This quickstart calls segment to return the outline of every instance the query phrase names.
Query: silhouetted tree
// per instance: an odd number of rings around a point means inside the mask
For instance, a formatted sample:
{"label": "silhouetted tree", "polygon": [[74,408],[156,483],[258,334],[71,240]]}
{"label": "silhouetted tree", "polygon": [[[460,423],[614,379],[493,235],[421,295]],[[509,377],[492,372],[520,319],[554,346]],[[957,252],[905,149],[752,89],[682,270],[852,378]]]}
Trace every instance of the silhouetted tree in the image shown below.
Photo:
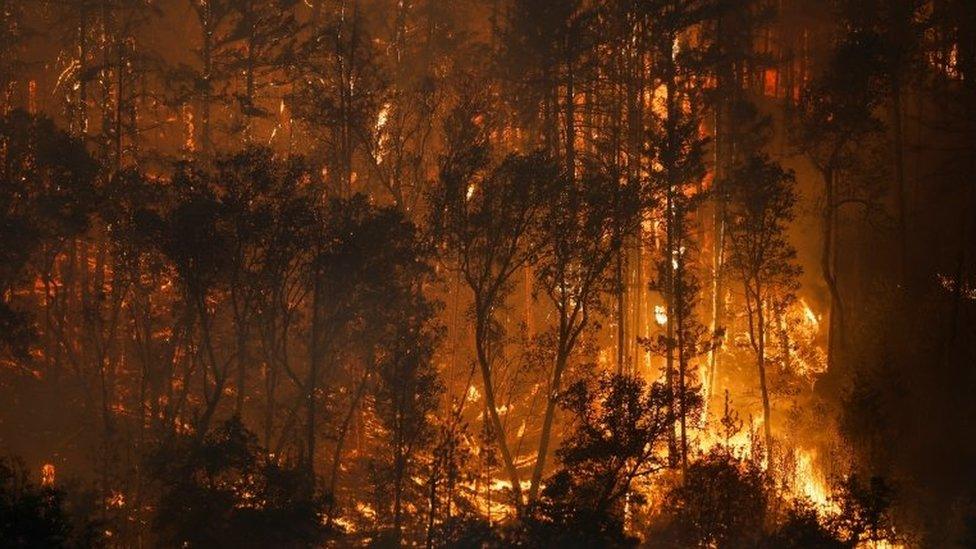
{"label": "silhouetted tree", "polygon": [[[670,394],[662,384],[649,385],[637,377],[603,375],[594,384],[581,380],[565,391],[562,402],[575,419],[574,429],[557,452],[562,467],[546,481],[541,499],[531,507],[525,519],[522,533],[530,546],[632,546],[635,541],[624,532],[624,501],[635,507],[644,503],[643,494],[632,490],[633,485],[667,467],[661,451],[667,442],[667,434],[673,423],[673,413],[669,405]],[[696,402],[697,394],[687,395],[687,402]]]}
{"label": "silhouetted tree", "polygon": [[837,230],[837,213],[844,204],[864,202],[856,185],[841,186],[844,172],[857,164],[858,152],[863,149],[866,140],[881,131],[882,125],[875,112],[883,97],[883,49],[879,36],[870,30],[855,27],[838,39],[821,75],[809,83],[801,98],[793,137],[797,145],[812,161],[823,181],[823,193],[821,213],[822,225],[821,274],[831,296],[827,353],[829,370],[834,361],[836,343],[844,338],[844,302],[841,296],[836,265],[838,251]]}
{"label": "silhouetted tree", "polygon": [[548,203],[549,210],[545,220],[534,232],[539,243],[538,258],[534,265],[537,286],[554,307],[556,315],[553,330],[552,364],[545,367],[547,382],[547,401],[537,455],[528,496],[529,502],[535,499],[544,473],[563,377],[584,332],[590,327],[594,316],[607,313],[605,300],[613,284],[609,267],[622,246],[622,236],[638,223],[638,194],[635,189],[614,184],[613,177],[588,171],[577,178],[561,181]]}
{"label": "silhouetted tree", "polygon": [[833,520],[833,525],[850,545],[854,546],[864,542],[874,542],[897,539],[892,525],[891,509],[895,494],[893,487],[883,477],[873,476],[866,480],[852,473],[838,483],[832,495],[832,499],[839,506],[839,513]]}
{"label": "silhouetted tree", "polygon": [[[243,78],[243,85],[236,86],[234,96],[237,102],[240,119],[239,128],[247,145],[254,138],[252,124],[254,118],[270,118],[276,105],[268,105],[263,95],[269,90],[286,81],[286,69],[295,63],[297,52],[296,37],[299,27],[294,11],[298,0],[236,0],[226,5],[230,22],[230,29],[223,37],[228,47],[220,48],[213,52],[226,75],[240,74]],[[213,79],[205,71],[203,77]],[[208,86],[214,83],[205,81]]]}
{"label": "silhouetted tree", "polygon": [[766,451],[771,453],[773,448],[769,390],[767,384],[767,340],[771,324],[769,316],[771,312],[791,303],[799,286],[798,278],[802,270],[796,265],[796,251],[789,242],[787,233],[788,225],[793,219],[796,199],[794,175],[762,155],[752,157],[734,170],[725,185],[729,194],[728,253],[728,268],[744,289],[746,310],[748,317],[750,342],[756,357],[762,402]]}
{"label": "silhouetted tree", "polygon": [[45,270],[52,260],[63,251],[67,241],[87,229],[97,198],[95,179],[98,167],[85,150],[83,144],[57,128],[51,120],[16,110],[4,115],[0,122],[0,238],[5,243],[0,254],[0,322],[6,328],[0,337],[8,351],[24,359],[30,334],[29,318],[23,310],[19,310],[12,301],[12,292],[27,281],[32,266],[39,272]]}
{"label": "silhouetted tree", "polygon": [[153,527],[161,542],[168,545],[199,547],[303,547],[322,541],[326,533],[321,523],[328,500],[316,488],[314,480],[304,468],[277,461],[260,448],[254,435],[235,418],[218,425],[202,439],[178,435],[161,446],[149,460],[153,473],[162,490]]}
{"label": "silhouetted tree", "polygon": [[516,100],[516,106],[528,119],[529,128],[542,134],[541,141],[532,145],[540,147],[553,157],[560,159],[565,174],[571,181],[577,174],[579,140],[585,133],[578,131],[577,97],[596,74],[593,56],[600,36],[594,25],[595,11],[580,0],[516,0],[508,10],[506,25],[501,37],[504,45],[503,58],[503,71],[514,85],[510,96]]}
{"label": "silhouetted tree", "polygon": [[750,461],[739,460],[724,449],[715,449],[690,464],[681,484],[673,488],[665,498],[666,525],[660,534],[662,543],[677,547],[755,547],[762,536],[766,514],[767,495],[763,473]]}
{"label": "silhouetted tree", "polygon": [[423,496],[414,480],[420,471],[419,455],[429,449],[435,435],[432,414],[437,410],[443,388],[433,362],[433,355],[440,333],[434,323],[435,306],[422,293],[423,282],[430,273],[426,271],[426,253],[421,248],[413,226],[404,224],[406,234],[392,237],[408,242],[412,240],[417,248],[403,247],[404,252],[416,254],[388,266],[394,270],[385,274],[390,288],[384,292],[388,305],[385,322],[379,324],[385,332],[379,344],[374,393],[375,407],[386,434],[381,450],[372,458],[382,469],[381,485],[376,488],[381,494],[393,496],[385,510],[392,510],[392,542],[398,545],[403,543],[405,521],[411,521],[409,532],[419,532],[420,514],[405,511],[408,504],[419,508]]}
{"label": "silhouetted tree", "polygon": [[499,449],[510,482],[516,507],[522,507],[520,479],[504,426],[499,416],[493,372],[501,350],[498,344],[501,328],[497,322],[497,315],[510,291],[513,275],[535,256],[542,243],[530,240],[531,232],[544,220],[546,202],[552,197],[549,190],[560,181],[558,169],[541,155],[511,156],[496,164],[492,162],[488,138],[487,115],[476,99],[468,97],[452,114],[447,125],[448,151],[443,159],[440,177],[430,194],[431,224],[434,233],[447,250],[446,260],[458,269],[473,298],[474,342],[492,434]]}
{"label": "silhouetted tree", "polygon": [[772,533],[766,535],[762,543],[762,547],[792,549],[808,548],[831,549],[842,549],[850,546],[837,536],[827,524],[827,520],[812,503],[804,500],[798,500],[793,502],[787,510],[786,515]]}
{"label": "silhouetted tree", "polygon": [[[369,190],[365,185],[354,188],[357,156],[371,152],[378,121],[388,94],[388,79],[382,70],[381,61],[358,3],[352,6],[343,6],[312,27],[309,38],[299,46],[296,54],[302,63],[295,65],[295,87],[290,100],[291,108],[306,124],[311,135],[322,142],[325,164],[334,182],[333,194],[347,197],[357,190]],[[368,175],[368,164],[361,175]]]}
{"label": "silhouetted tree", "polygon": [[51,485],[37,485],[32,482],[22,462],[16,458],[0,457],[0,539],[5,547],[18,548],[101,547],[104,540],[95,522],[85,516],[71,516],[66,507],[66,496],[61,488]]}
{"label": "silhouetted tree", "polygon": [[652,38],[650,50],[653,80],[665,93],[661,107],[655,114],[649,149],[652,161],[661,167],[652,171],[652,187],[661,198],[664,236],[658,263],[658,280],[654,285],[665,299],[666,335],[660,340],[664,345],[666,383],[675,395],[678,440],[673,438],[669,449],[673,462],[686,468],[688,460],[688,427],[690,407],[682,400],[694,383],[691,361],[703,351],[699,342],[707,337],[695,314],[699,283],[695,274],[695,244],[692,240],[692,214],[704,197],[702,181],[706,172],[704,155],[708,138],[698,132],[704,113],[702,80],[710,74],[702,54],[705,44],[690,40],[687,33],[713,15],[716,4],[709,0],[660,0],[640,5],[648,19]]}

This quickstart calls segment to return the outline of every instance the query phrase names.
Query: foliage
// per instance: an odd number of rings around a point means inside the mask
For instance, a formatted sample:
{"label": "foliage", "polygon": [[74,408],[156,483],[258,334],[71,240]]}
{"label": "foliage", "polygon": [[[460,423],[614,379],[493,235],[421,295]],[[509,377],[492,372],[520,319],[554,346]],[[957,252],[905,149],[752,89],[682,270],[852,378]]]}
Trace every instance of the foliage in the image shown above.
{"label": "foliage", "polygon": [[866,480],[852,473],[838,483],[833,498],[839,508],[839,514],[834,520],[834,526],[850,544],[855,545],[862,542],[874,542],[897,539],[892,527],[890,510],[895,493],[893,488],[885,478],[878,476],[873,476]]}
{"label": "foliage", "polygon": [[301,547],[321,541],[325,535],[321,519],[330,500],[319,491],[305,469],[280,462],[267,454],[257,443],[255,436],[235,418],[218,425],[201,440],[191,436],[178,436],[159,448],[151,458],[150,465],[162,492],[154,522],[154,529],[162,543],[173,546],[210,547]]}
{"label": "foliage", "polygon": [[665,498],[666,524],[660,535],[662,542],[677,547],[755,547],[762,535],[767,511],[766,479],[762,471],[752,462],[738,459],[722,448],[717,448],[690,464],[682,483],[672,489]]}
{"label": "foliage", "polygon": [[4,328],[1,338],[8,351],[23,360],[32,334],[29,315],[11,303],[10,292],[29,275],[31,266],[42,271],[56,254],[60,252],[65,241],[86,230],[98,196],[95,182],[98,166],[86,151],[83,144],[55,126],[51,119],[33,116],[21,110],[13,110],[0,118],[0,238],[5,243],[0,254],[0,291],[4,295],[0,307],[0,323]]}
{"label": "foliage", "polygon": [[832,549],[842,549],[849,546],[833,531],[828,521],[810,502],[796,499],[786,511],[786,516],[772,533],[766,535],[762,543],[762,547],[789,549],[809,548]]}
{"label": "foliage", "polygon": [[611,546],[631,545],[634,541],[623,530],[623,504],[626,497],[629,505],[640,506],[643,502],[642,494],[632,490],[635,483],[656,473],[666,466],[660,454],[673,418],[668,406],[668,395],[664,387],[657,383],[650,385],[636,377],[604,375],[594,382],[579,381],[567,389],[562,398],[563,406],[573,415],[575,427],[557,452],[562,467],[548,479],[540,501],[529,509],[523,528],[527,542],[536,546],[567,544],[574,546],[606,545]]}
{"label": "foliage", "polygon": [[74,516],[67,510],[65,493],[58,487],[51,485],[38,486],[32,482],[22,462],[15,458],[2,457],[0,461],[0,539],[5,547],[18,548],[100,547],[103,540],[95,522],[86,516]]}

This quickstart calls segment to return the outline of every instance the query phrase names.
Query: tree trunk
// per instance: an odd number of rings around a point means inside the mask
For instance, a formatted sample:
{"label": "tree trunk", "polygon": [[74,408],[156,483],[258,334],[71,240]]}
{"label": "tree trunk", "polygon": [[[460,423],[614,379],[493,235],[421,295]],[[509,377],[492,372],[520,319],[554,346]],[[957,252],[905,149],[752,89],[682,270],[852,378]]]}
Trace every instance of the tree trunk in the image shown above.
{"label": "tree trunk", "polygon": [[477,358],[482,377],[486,406],[495,441],[498,445],[501,452],[505,469],[511,482],[514,502],[517,511],[521,513],[523,503],[519,475],[507,442],[504,427],[500,419],[497,408],[497,402],[494,390],[491,372],[491,364],[488,353],[489,344],[487,330],[490,319],[482,306],[478,308],[476,323],[476,339],[475,343]]}
{"label": "tree trunk", "polygon": [[676,311],[676,345],[678,357],[678,392],[680,448],[681,467],[683,475],[687,473],[688,464],[687,431],[686,383],[687,377],[687,358],[685,354],[684,328],[686,321],[684,317],[685,305],[682,279],[683,275],[683,258],[679,258],[677,272],[679,282],[676,286],[675,300],[677,304]]}
{"label": "tree trunk", "polygon": [[[566,152],[566,172],[571,182],[575,180],[576,172],[576,147],[575,112],[575,81],[574,64],[571,59],[567,59],[566,63],[567,77],[565,88],[565,122],[566,142],[565,146]],[[570,45],[565,43],[564,48],[569,49]],[[571,55],[567,50],[567,56]]]}
{"label": "tree trunk", "polygon": [[[675,294],[675,270],[674,266],[677,234],[675,225],[677,217],[675,209],[676,187],[673,159],[677,149],[676,127],[678,112],[676,98],[675,65],[670,52],[674,42],[674,36],[667,36],[668,52],[665,73],[666,99],[666,137],[667,163],[664,167],[667,172],[665,214],[666,218],[665,275],[666,309],[667,317],[666,336],[667,334],[665,380],[669,397],[669,410],[674,411],[674,360],[676,307]],[[668,431],[669,459],[672,466],[678,462],[679,449],[673,425]]]}
{"label": "tree trunk", "polygon": [[402,498],[405,461],[402,451],[402,441],[398,441],[394,461],[394,543],[398,548],[402,543]]}
{"label": "tree trunk", "polygon": [[893,141],[896,179],[897,183],[899,256],[899,266],[902,285],[906,284],[908,272],[908,225],[907,202],[907,189],[904,162],[904,143],[902,105],[902,90],[899,76],[895,75],[892,86],[892,111]]}
{"label": "tree trunk", "polygon": [[623,247],[616,252],[615,279],[616,311],[617,321],[617,375],[623,375],[624,371],[624,358],[626,342],[625,339],[625,304],[624,281],[624,257],[625,251]]}
{"label": "tree trunk", "polygon": [[367,371],[361,380],[351,403],[348,411],[344,418],[336,438],[336,445],[333,454],[329,483],[329,494],[335,495],[338,485],[338,481],[344,444],[346,438],[352,425],[355,414],[364,395],[369,377],[369,372]]}
{"label": "tree trunk", "polygon": [[320,312],[322,287],[317,275],[315,277],[312,300],[311,322],[309,348],[309,370],[305,386],[306,396],[306,465],[310,473],[314,473],[314,465],[316,436],[315,429],[315,395],[317,386],[320,355]]}
{"label": "tree trunk", "polygon": [[547,458],[561,383],[561,379],[568,360],[568,346],[567,342],[568,334],[560,334],[560,348],[557,354],[553,376],[546,406],[536,461],[532,475],[528,498],[529,504],[537,498]]}
{"label": "tree trunk", "polygon": [[835,181],[835,172],[832,168],[828,168],[823,171],[825,190],[825,200],[822,224],[822,237],[823,241],[821,257],[821,268],[822,276],[829,290],[830,298],[827,351],[827,370],[831,370],[835,364],[836,348],[839,338],[843,338],[843,329],[844,313],[835,270],[835,248],[836,232],[835,228],[836,210],[834,203]]}
{"label": "tree trunk", "polygon": [[206,2],[202,9],[204,10],[203,21],[203,38],[202,53],[204,69],[203,79],[202,110],[201,118],[202,130],[201,148],[204,158],[208,158],[211,151],[211,112],[213,73],[212,49],[213,45],[213,15],[210,2]]}
{"label": "tree trunk", "polygon": [[767,462],[768,466],[772,468],[773,462],[773,452],[771,428],[771,413],[770,402],[767,385],[765,351],[765,316],[761,293],[757,284],[756,304],[757,322],[757,363],[759,372],[761,396],[763,407],[764,434],[765,438]]}

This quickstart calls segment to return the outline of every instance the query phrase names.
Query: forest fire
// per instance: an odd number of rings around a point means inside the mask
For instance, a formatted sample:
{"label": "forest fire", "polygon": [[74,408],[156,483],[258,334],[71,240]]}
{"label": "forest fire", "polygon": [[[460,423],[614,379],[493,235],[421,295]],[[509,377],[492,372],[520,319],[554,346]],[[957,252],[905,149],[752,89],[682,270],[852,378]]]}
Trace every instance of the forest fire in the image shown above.
{"label": "forest fire", "polygon": [[0,547],[697,547],[722,548],[968,547],[976,543],[976,445],[967,429],[976,418],[976,253],[976,4],[962,0],[0,0]]}

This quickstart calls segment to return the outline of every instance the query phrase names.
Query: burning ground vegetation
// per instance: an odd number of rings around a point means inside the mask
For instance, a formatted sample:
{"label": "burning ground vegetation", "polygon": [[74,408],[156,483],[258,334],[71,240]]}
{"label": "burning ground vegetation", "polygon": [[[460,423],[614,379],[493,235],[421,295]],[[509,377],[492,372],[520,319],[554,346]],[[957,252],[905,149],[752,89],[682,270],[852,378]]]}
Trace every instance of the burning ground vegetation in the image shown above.
{"label": "burning ground vegetation", "polygon": [[966,547],[976,545],[976,402],[976,247],[976,4],[962,0],[0,0],[0,547],[707,547],[711,548]]}

